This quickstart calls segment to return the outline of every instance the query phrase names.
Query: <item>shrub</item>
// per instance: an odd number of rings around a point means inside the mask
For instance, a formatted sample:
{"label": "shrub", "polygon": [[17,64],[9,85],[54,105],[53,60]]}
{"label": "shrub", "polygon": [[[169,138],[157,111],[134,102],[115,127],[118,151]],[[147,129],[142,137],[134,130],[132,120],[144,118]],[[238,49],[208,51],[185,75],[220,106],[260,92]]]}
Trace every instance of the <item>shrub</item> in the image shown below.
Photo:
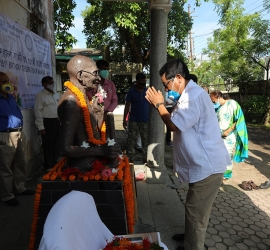
{"label": "shrub", "polygon": [[252,95],[254,96],[250,96],[243,101],[242,108],[244,113],[247,121],[256,123],[260,123],[263,122],[263,119],[267,111],[267,109],[269,102],[269,97],[266,95]]}

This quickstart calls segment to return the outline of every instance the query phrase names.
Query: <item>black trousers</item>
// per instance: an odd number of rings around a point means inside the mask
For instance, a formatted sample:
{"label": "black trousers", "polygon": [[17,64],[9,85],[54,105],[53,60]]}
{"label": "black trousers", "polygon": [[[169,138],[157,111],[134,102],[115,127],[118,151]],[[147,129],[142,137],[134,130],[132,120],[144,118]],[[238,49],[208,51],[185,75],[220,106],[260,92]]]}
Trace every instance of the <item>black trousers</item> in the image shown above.
{"label": "black trousers", "polygon": [[[166,142],[167,143],[171,142],[171,131],[166,125],[166,140],[165,138]],[[172,111],[172,107],[166,107],[166,108],[170,114]]]}
{"label": "black trousers", "polygon": [[60,122],[58,118],[43,118],[43,122],[45,130],[45,134],[41,135],[42,139],[44,158],[44,168],[47,169],[51,168],[56,164],[58,157],[58,151],[59,153],[58,146],[59,142],[60,126]]}

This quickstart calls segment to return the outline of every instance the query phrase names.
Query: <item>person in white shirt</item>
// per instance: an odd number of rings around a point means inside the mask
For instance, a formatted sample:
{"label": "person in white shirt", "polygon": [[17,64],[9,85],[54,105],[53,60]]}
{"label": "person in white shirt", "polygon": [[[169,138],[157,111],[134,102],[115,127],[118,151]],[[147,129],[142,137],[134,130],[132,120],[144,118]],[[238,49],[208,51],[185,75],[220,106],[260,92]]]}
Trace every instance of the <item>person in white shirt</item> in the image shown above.
{"label": "person in white shirt", "polygon": [[226,170],[226,166],[231,162],[227,151],[220,135],[220,131],[213,105],[207,93],[191,79],[190,81],[189,71],[185,63],[178,59],[174,59],[166,63],[159,71],[163,85],[166,91],[172,90],[177,92],[181,95],[171,114],[167,110],[164,104],[164,98],[162,92],[150,86],[146,94],[146,98],[151,104],[155,106],[165,124],[174,132],[173,137],[173,166],[180,182],[189,183],[189,189],[187,195],[185,206],[185,234],[177,234],[173,236],[173,240],[184,241],[184,247],[178,246],[177,250],[203,250],[204,246],[205,236],[208,224],[212,206],[222,182],[223,174]]}
{"label": "person in white shirt", "polygon": [[42,78],[42,84],[44,89],[37,93],[35,97],[35,104],[34,108],[35,114],[35,123],[37,127],[38,131],[41,136],[42,140],[44,157],[44,165],[45,171],[49,171],[54,166],[57,161],[58,155],[58,138],[60,131],[60,122],[58,118],[57,111],[58,104],[59,100],[59,96],[54,90],[55,85],[52,76],[46,76]]}

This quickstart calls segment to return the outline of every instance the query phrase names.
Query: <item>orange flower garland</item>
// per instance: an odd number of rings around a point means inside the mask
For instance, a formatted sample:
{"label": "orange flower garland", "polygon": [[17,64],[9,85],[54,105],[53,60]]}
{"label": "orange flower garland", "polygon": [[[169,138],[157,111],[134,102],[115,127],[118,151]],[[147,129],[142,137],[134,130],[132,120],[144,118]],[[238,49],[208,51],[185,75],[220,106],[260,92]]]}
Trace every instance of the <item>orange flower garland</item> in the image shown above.
{"label": "orange flower garland", "polygon": [[78,98],[80,102],[81,107],[83,111],[86,129],[88,136],[88,141],[96,145],[101,145],[106,143],[106,126],[104,120],[101,127],[101,140],[99,140],[95,138],[94,137],[92,126],[90,120],[90,115],[88,107],[84,96],[82,92],[75,86],[69,81],[67,81],[64,83],[64,87],[65,86],[71,90]]}
{"label": "orange flower garland", "polygon": [[52,169],[52,170],[45,175],[43,176],[43,180],[48,181],[46,180],[51,180],[51,181],[56,179],[61,176],[61,171],[62,169],[65,165],[67,161],[67,160],[65,157],[61,159]]}
{"label": "orange flower garland", "polygon": [[126,212],[128,231],[129,233],[133,233],[134,231],[134,227],[135,223],[134,218],[134,195],[132,187],[133,187],[132,182],[131,174],[130,169],[129,162],[127,157],[125,157],[124,160],[125,161],[124,174],[123,183],[124,181],[123,188],[126,208]]}
{"label": "orange flower garland", "polygon": [[36,190],[34,201],[34,208],[32,224],[31,225],[32,231],[30,235],[30,240],[28,248],[28,250],[34,250],[36,234],[37,223],[39,215],[38,216],[40,200],[42,187],[42,184],[38,184]]}

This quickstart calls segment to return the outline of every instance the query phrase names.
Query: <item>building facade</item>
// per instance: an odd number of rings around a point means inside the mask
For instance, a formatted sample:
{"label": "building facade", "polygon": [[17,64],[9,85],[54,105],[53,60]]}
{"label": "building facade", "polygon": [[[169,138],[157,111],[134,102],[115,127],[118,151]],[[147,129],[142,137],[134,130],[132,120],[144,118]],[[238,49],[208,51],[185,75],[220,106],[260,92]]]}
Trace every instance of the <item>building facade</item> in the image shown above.
{"label": "building facade", "polygon": [[[1,27],[0,32],[1,41],[0,42],[0,56],[1,66],[0,70],[8,74],[9,78],[12,74],[12,80],[16,80],[18,89],[25,88],[28,94],[20,95],[20,101],[27,103],[26,97],[31,104],[24,104],[21,110],[24,118],[24,125],[23,129],[27,137],[26,160],[26,174],[28,176],[35,172],[43,163],[41,139],[37,132],[34,120],[34,115],[33,104],[34,96],[38,89],[41,89],[41,80],[44,75],[49,74],[55,77],[55,55],[54,50],[55,44],[53,14],[53,0],[48,0],[44,1],[40,0],[0,0]],[[26,39],[18,39],[16,48],[8,45],[14,42],[13,36],[18,38],[23,35]],[[32,75],[36,75],[35,82],[30,84],[27,79]],[[36,48],[40,52],[40,56],[30,56]],[[22,43],[31,52],[27,53],[21,50]],[[42,63],[42,57],[50,58],[47,63]]]}

